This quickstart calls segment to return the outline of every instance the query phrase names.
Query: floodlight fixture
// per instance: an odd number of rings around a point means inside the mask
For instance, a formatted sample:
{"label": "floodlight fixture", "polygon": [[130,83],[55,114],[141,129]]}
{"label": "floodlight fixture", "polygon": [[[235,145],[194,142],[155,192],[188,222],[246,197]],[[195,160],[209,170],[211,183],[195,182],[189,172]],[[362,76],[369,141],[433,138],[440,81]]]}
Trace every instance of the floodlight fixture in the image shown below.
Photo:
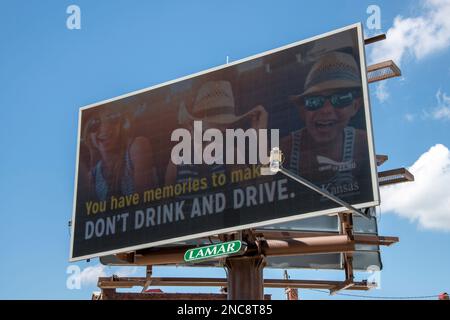
{"label": "floodlight fixture", "polygon": [[272,149],[270,155],[270,171],[274,173],[277,173],[280,169],[282,162],[282,158],[283,156],[281,150],[277,147],[276,147]]}

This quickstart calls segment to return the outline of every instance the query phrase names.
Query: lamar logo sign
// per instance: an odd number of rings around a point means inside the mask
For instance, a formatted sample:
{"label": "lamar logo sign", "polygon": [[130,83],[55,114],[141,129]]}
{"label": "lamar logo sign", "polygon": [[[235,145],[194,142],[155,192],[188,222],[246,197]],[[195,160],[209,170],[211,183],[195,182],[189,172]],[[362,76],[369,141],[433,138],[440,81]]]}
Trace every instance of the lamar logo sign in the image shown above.
{"label": "lamar logo sign", "polygon": [[236,241],[227,242],[209,246],[191,249],[187,251],[184,256],[184,260],[187,262],[225,256],[233,255],[242,253],[246,249],[242,242],[238,240],[234,240]]}

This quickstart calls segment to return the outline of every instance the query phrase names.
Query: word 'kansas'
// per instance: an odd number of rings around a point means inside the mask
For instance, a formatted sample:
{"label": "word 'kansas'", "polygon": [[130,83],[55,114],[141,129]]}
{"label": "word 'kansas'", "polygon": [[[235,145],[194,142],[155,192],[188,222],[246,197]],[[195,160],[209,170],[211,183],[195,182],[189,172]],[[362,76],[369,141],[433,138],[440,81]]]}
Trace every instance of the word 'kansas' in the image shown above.
{"label": "word 'kansas'", "polygon": [[[226,129],[224,134],[221,130],[214,128],[207,129],[203,133],[202,121],[194,121],[193,130],[193,137],[190,130],[179,128],[173,131],[171,137],[171,141],[179,142],[172,149],[171,156],[171,160],[175,165],[186,164],[261,164],[265,165],[269,163],[268,148],[267,144],[268,140],[268,130],[250,128],[244,131],[243,129]],[[279,129],[270,129],[271,148],[279,146]],[[203,148],[203,142],[208,144]],[[245,161],[248,154],[248,162]],[[235,154],[237,160],[235,163]]]}

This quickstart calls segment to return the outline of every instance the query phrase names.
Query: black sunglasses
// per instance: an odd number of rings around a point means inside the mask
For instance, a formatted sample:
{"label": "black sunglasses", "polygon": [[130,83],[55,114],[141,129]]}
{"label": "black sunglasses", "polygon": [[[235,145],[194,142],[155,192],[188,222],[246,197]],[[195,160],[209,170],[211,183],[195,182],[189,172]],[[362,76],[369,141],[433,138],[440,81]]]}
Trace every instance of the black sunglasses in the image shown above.
{"label": "black sunglasses", "polygon": [[327,96],[323,95],[305,96],[304,99],[304,104],[305,108],[309,111],[315,111],[321,109],[324,105],[327,100],[329,100],[333,107],[340,109],[349,106],[356,98],[360,96],[359,91],[355,90],[351,90],[349,91],[341,91]]}

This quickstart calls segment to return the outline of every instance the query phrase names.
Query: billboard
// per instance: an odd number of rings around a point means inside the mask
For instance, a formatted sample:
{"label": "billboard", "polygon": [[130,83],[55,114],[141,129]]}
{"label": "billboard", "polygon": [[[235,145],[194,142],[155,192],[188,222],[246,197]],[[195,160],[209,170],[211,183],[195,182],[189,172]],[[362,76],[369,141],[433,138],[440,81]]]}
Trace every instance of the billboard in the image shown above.
{"label": "billboard", "polygon": [[282,175],[260,176],[261,164],[267,163],[269,148],[279,145],[285,156],[284,166],[358,208],[372,207],[379,204],[378,187],[367,86],[364,46],[361,24],[351,26],[186,77],[81,108],[79,115],[78,144],[70,257],[72,261],[183,241],[228,232],[339,212],[345,209]]}

